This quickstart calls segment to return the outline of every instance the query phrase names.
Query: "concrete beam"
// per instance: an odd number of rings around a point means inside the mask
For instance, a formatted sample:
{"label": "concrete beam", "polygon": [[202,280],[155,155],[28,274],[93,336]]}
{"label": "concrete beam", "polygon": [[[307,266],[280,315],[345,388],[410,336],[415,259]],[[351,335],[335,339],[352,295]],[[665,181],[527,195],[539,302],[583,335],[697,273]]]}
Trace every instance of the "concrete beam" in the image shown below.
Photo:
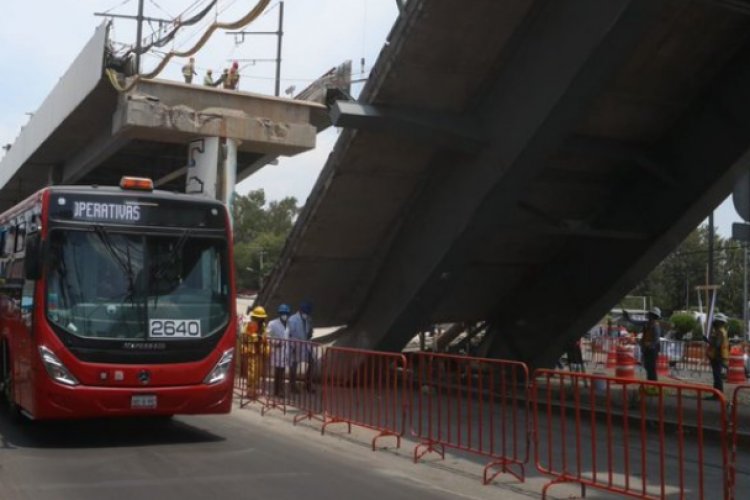
{"label": "concrete beam", "polygon": [[126,133],[122,133],[113,135],[110,130],[103,130],[94,139],[90,141],[84,149],[73,156],[65,162],[62,168],[62,184],[74,184],[80,181],[80,180],[129,143],[131,139]]}
{"label": "concrete beam", "polygon": [[241,141],[239,150],[256,153],[283,155],[294,155],[315,147],[316,129],[312,125],[304,123],[278,122],[263,117],[253,116],[239,110],[226,108],[208,108],[197,110],[183,104],[171,106],[145,97],[129,95],[121,99],[115,118],[113,129],[114,136],[123,133],[134,139],[140,139],[161,142],[186,144],[191,140],[202,137],[224,137]]}
{"label": "concrete beam", "polygon": [[337,101],[330,110],[331,120],[334,126],[363,130],[373,132],[385,132],[403,138],[437,144],[443,149],[455,150],[470,153],[477,153],[487,142],[487,137],[474,118],[455,114],[431,112],[422,110],[409,111],[349,101]]}
{"label": "concrete beam", "polygon": [[364,308],[341,344],[399,350],[425,321],[441,299],[453,288],[473,253],[496,223],[498,214],[517,205],[520,196],[539,173],[546,159],[580,120],[597,93],[629,56],[645,28],[661,7],[654,2],[621,0],[606,2],[573,1],[544,3],[526,27],[517,33],[509,46],[523,49],[505,56],[502,74],[486,100],[478,106],[477,117],[494,140],[476,159],[460,169],[455,168],[455,162],[437,163],[432,170],[437,172],[413,206],[386,258]]}
{"label": "concrete beam", "polygon": [[655,158],[653,154],[639,147],[622,143],[612,139],[588,137],[577,135],[566,140],[562,148],[564,152],[569,152],[586,157],[594,157],[623,162],[638,168],[651,177],[669,186],[674,186],[678,184],[677,178],[664,162]]}
{"label": "concrete beam", "polygon": [[[664,165],[668,171],[676,171],[679,165],[679,185],[666,189],[659,184],[644,182],[631,186],[620,194],[625,199],[639,200],[637,206],[612,204],[610,211],[602,216],[613,224],[640,225],[653,236],[643,241],[615,242],[609,244],[572,246],[546,266],[557,271],[544,274],[539,280],[520,290],[501,309],[506,312],[493,320],[500,333],[494,337],[493,356],[515,356],[529,361],[536,366],[551,366],[568,340],[581,335],[605,314],[698,225],[727,194],[738,177],[750,168],[750,70],[750,42],[746,41],[743,47],[701,99],[697,100],[675,131],[660,147],[661,156],[669,160]],[[541,292],[557,299],[542,311],[535,307],[537,297]],[[586,287],[576,286],[582,273],[586,273]],[[560,334],[553,336],[547,334],[552,324]]]}

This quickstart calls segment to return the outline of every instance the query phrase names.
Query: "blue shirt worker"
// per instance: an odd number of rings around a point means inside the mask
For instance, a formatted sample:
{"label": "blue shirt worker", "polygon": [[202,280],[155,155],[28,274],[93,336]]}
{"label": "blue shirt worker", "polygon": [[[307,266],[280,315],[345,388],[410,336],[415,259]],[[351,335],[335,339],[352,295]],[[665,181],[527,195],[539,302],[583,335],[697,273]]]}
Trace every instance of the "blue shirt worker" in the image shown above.
{"label": "blue shirt worker", "polygon": [[289,318],[289,338],[295,340],[291,353],[290,371],[290,383],[292,392],[297,392],[296,381],[298,365],[305,362],[307,365],[304,376],[306,391],[313,392],[312,384],[313,356],[309,345],[305,345],[304,341],[309,341],[312,337],[313,330],[312,321],[312,303],[308,301],[303,301],[300,305],[298,311]]}
{"label": "blue shirt worker", "polygon": [[271,362],[274,369],[274,396],[282,396],[286,369],[289,363],[289,341],[290,336],[289,327],[289,321],[291,309],[287,304],[281,304],[278,308],[278,317],[268,324],[268,334],[271,340]]}

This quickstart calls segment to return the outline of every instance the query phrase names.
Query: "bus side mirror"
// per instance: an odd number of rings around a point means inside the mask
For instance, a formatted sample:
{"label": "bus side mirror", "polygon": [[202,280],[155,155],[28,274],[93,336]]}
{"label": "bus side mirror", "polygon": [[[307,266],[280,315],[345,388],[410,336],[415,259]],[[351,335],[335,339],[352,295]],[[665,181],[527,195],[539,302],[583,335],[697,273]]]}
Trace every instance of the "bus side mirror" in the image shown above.
{"label": "bus side mirror", "polygon": [[29,280],[37,280],[41,278],[42,270],[42,253],[41,236],[40,232],[36,232],[27,235],[25,252],[24,269],[25,278]]}

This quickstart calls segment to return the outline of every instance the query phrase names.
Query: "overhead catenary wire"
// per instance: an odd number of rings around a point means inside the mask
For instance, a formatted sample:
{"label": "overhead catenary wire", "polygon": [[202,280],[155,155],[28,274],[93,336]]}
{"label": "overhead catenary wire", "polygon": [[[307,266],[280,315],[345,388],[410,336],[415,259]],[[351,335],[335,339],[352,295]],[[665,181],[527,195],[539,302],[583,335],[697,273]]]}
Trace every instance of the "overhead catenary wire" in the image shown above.
{"label": "overhead catenary wire", "polygon": [[149,0],[149,2],[162,12],[168,16],[170,18],[174,18],[176,17],[171,14],[158,3],[154,0]]}
{"label": "overhead catenary wire", "polygon": [[163,47],[173,40],[177,33],[182,27],[196,24],[203,20],[208,13],[217,1],[218,0],[212,0],[202,11],[189,19],[184,21],[176,21],[174,24],[174,28],[161,38],[150,43],[140,49],[140,55],[155,47]]}
{"label": "overhead catenary wire", "polygon": [[[193,33],[180,43],[177,46],[178,49],[183,47],[187,45],[197,36],[203,31],[203,28],[199,28]],[[232,0],[223,8],[218,10],[218,3],[216,3],[217,9],[216,18],[234,5],[238,0]],[[207,25],[207,28],[210,24],[210,21]]]}
{"label": "overhead catenary wire", "polygon": [[114,10],[127,4],[133,0],[124,0],[124,1],[104,11],[103,14],[106,14]]}
{"label": "overhead catenary wire", "polygon": [[216,22],[211,25],[195,45],[186,51],[178,52],[173,51],[169,52],[156,68],[149,73],[138,75],[124,88],[120,85],[115,72],[110,68],[107,69],[107,74],[112,84],[118,91],[123,92],[130,90],[141,79],[148,79],[153,78],[160,73],[173,57],[190,57],[199,51],[215,31],[220,29],[227,30],[233,30],[240,29],[259,17],[269,4],[271,0],[258,0],[257,4],[244,16],[234,22],[228,23],[222,23]]}

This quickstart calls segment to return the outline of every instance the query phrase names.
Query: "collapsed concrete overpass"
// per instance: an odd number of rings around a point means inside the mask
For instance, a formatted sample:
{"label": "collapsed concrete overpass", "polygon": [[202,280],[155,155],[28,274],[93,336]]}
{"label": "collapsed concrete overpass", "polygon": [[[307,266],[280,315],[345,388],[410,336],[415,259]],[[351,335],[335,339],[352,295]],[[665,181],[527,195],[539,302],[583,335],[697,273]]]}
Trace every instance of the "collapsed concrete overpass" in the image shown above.
{"label": "collapsed concrete overpass", "polygon": [[340,104],[332,110],[336,124],[345,127],[259,300],[267,306],[313,297],[319,326],[347,325],[339,341],[345,345],[397,350],[428,323],[491,320],[491,354],[544,365],[556,358],[567,340],[580,335],[629,291],[729,193],[734,180],[750,163],[750,4],[735,1],[609,0],[479,0],[461,4],[448,0],[410,0],[400,16],[357,104]]}
{"label": "collapsed concrete overpass", "polygon": [[105,74],[108,61],[108,27],[106,23],[101,25],[73,63],[29,121],[0,163],[0,210],[6,209],[40,188],[50,184],[87,184],[116,185],[123,175],[139,175],[153,178],[161,189],[185,191],[188,142],[205,137],[231,138],[238,141],[236,176],[240,181],[280,155],[289,156],[314,148],[317,131],[330,125],[325,107],[317,103],[159,80],[141,80],[126,92],[119,92]]}

